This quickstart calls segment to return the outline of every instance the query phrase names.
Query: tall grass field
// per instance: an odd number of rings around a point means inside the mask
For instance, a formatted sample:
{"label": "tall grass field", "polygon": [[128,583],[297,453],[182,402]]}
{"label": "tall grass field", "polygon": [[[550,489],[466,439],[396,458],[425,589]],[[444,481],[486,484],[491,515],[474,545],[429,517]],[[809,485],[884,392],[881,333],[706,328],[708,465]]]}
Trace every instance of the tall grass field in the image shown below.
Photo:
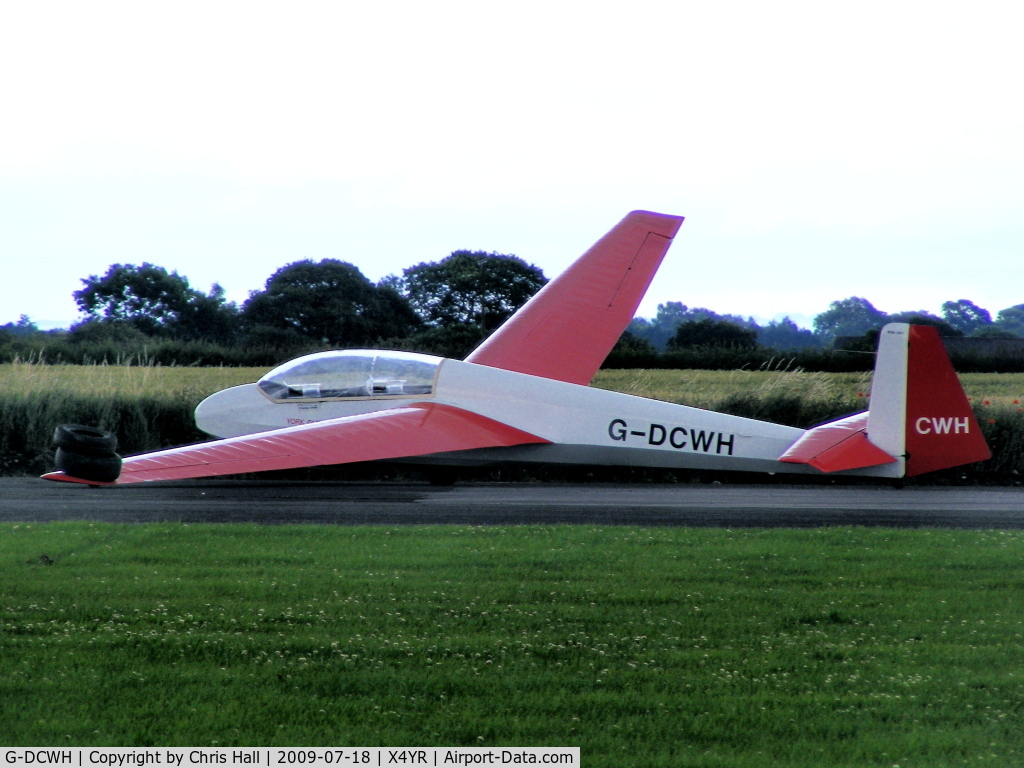
{"label": "tall grass field", "polygon": [[[0,474],[40,474],[52,468],[53,455],[50,443],[54,427],[61,423],[83,423],[112,430],[118,435],[121,452],[125,455],[209,439],[194,426],[193,409],[204,397],[228,386],[255,381],[267,371],[262,368],[209,368],[101,365],[75,366],[18,363],[0,365]],[[607,370],[598,372],[592,386],[801,427],[865,409],[870,391],[870,373],[825,373],[794,370]],[[960,376],[995,456],[989,461],[975,467],[944,473],[941,479],[974,482],[1019,483],[1024,469],[1024,374],[978,374]]]}
{"label": "tall grass field", "polygon": [[286,527],[61,523],[0,525],[0,743],[10,746],[106,745],[581,746],[584,766],[1004,766],[1024,764],[1024,540],[1022,532],[882,529],[740,530],[591,527]]}

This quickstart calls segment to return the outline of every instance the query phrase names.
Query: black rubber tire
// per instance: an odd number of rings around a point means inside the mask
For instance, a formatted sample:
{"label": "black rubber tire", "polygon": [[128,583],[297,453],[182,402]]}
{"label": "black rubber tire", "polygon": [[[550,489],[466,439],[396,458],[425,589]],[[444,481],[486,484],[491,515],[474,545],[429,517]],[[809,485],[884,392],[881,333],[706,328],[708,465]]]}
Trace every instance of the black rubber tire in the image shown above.
{"label": "black rubber tire", "polygon": [[107,483],[116,481],[120,474],[122,462],[121,457],[113,453],[103,456],[96,456],[81,454],[59,447],[56,452],[55,463],[57,469],[72,477],[83,480]]}
{"label": "black rubber tire", "polygon": [[75,424],[64,424],[57,427],[54,434],[53,442],[56,447],[82,455],[98,457],[108,457],[115,454],[117,447],[117,437],[112,433],[102,429]]}

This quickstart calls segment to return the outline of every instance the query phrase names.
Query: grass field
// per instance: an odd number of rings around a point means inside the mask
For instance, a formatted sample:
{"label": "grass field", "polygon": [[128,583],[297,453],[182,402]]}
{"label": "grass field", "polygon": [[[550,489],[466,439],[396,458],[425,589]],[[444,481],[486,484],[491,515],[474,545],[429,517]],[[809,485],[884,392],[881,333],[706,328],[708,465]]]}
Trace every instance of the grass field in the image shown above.
{"label": "grass field", "polygon": [[[638,370],[600,370],[594,379],[593,386],[666,401],[705,407],[723,398],[748,392],[767,394],[782,392],[818,400],[840,399],[854,403],[870,393],[870,373],[827,373],[779,370],[768,371]],[[198,400],[225,387],[254,382],[269,370],[265,368],[190,367],[86,365],[0,364],[0,396],[46,391],[57,391],[80,395],[189,396]],[[1014,399],[1024,401],[1024,374],[961,374],[961,380],[968,395],[975,399],[1010,404]]]}
{"label": "grass field", "polygon": [[0,396],[13,396],[36,392],[57,392],[80,396],[107,396],[166,397],[187,396],[197,401],[223,388],[255,381],[269,370],[261,368],[144,366],[134,365],[55,365],[31,363],[0,364]]}
{"label": "grass field", "polygon": [[[593,381],[593,386],[640,396],[701,407],[709,407],[729,397],[750,393],[763,397],[781,393],[816,401],[839,401],[861,407],[870,391],[871,376],[867,373],[828,373],[779,370],[768,371],[640,370],[600,370]],[[15,363],[0,365],[0,396],[22,395],[31,392],[58,392],[81,396],[188,397],[196,402],[222,388],[257,381],[268,369],[261,368],[128,366],[102,365],[80,366]],[[973,400],[1005,405],[1024,403],[1024,374],[977,373],[960,375],[965,391]]]}
{"label": "grass field", "polygon": [[0,743],[8,745],[403,745],[580,745],[585,766],[877,766],[1020,765],[1024,762],[1024,538],[1021,532],[875,529],[749,530],[534,527],[445,527],[383,528],[63,524],[0,526]]}

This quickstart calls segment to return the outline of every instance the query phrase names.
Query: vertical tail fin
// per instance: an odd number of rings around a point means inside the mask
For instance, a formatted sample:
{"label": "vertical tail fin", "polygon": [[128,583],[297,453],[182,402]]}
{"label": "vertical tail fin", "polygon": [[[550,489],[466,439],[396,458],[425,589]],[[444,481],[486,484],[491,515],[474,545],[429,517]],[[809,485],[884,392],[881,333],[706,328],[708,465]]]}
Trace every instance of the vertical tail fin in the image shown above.
{"label": "vertical tail fin", "polygon": [[872,443],[894,456],[905,456],[905,475],[910,476],[989,459],[991,454],[936,329],[929,326],[890,323],[881,332],[868,417],[867,434]]}
{"label": "vertical tail fin", "polygon": [[632,318],[683,219],[679,217],[635,210],[629,214],[572,265],[549,283],[466,358],[468,362],[580,384],[588,384]]}

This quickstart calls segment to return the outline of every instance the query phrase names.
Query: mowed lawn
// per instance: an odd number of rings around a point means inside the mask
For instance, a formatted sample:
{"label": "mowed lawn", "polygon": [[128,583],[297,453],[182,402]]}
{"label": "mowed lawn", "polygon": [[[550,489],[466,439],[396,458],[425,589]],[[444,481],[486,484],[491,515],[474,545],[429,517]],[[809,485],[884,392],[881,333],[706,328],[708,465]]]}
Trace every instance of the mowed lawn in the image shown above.
{"label": "mowed lawn", "polygon": [[334,746],[579,745],[585,766],[1020,765],[1024,758],[1024,532],[881,529],[747,530],[590,527],[284,527],[62,523],[0,525],[0,742],[7,745],[330,745]]}

